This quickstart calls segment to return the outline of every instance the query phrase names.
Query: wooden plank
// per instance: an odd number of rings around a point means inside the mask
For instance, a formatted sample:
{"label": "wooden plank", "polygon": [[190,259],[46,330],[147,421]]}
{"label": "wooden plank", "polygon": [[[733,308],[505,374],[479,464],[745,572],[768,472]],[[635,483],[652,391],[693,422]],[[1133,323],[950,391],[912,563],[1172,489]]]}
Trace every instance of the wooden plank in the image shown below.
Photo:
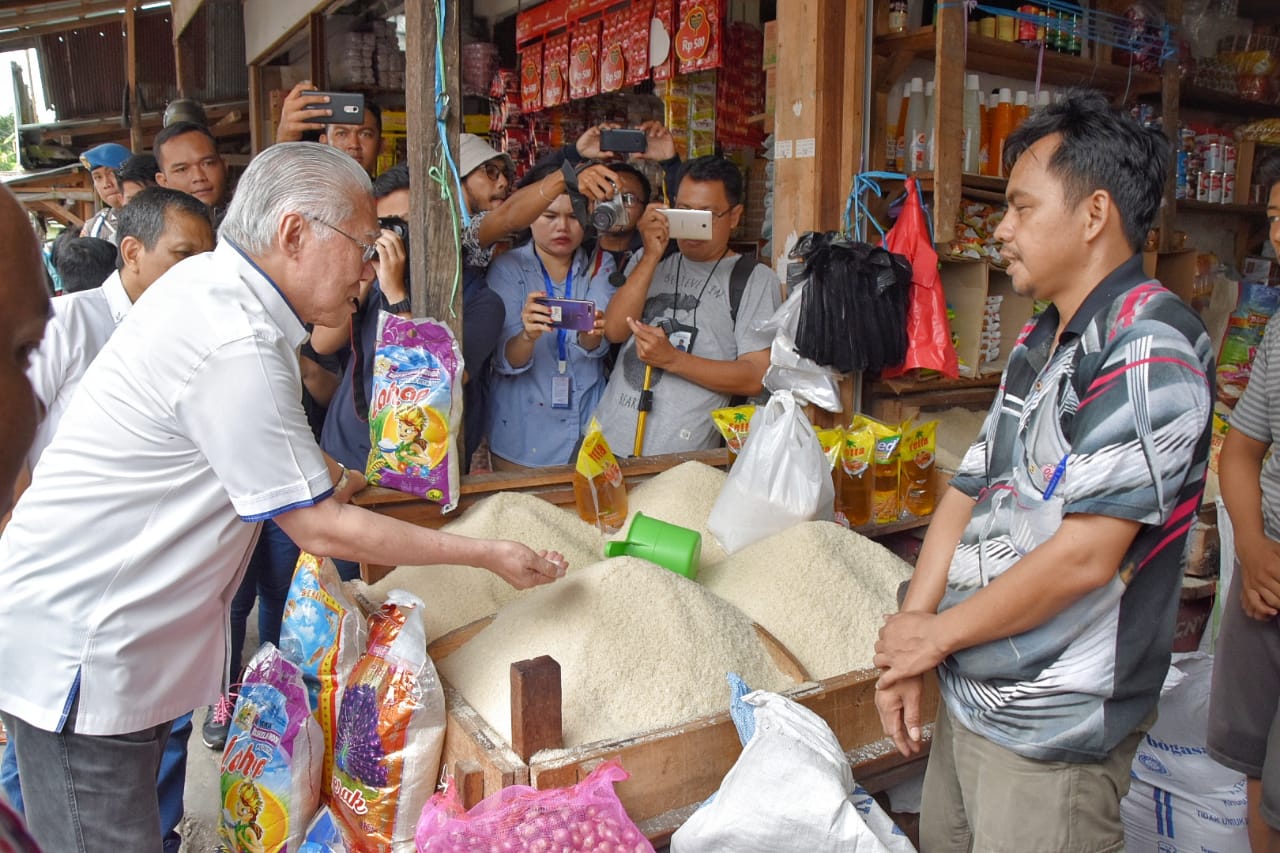
{"label": "wooden plank", "polygon": [[933,200],[934,240],[936,244],[947,244],[953,239],[961,195],[961,176],[963,169],[963,101],[964,97],[966,17],[963,7],[958,4],[939,4],[935,29],[936,48],[934,114],[932,118],[935,131],[935,183]]}
{"label": "wooden plank", "polygon": [[442,680],[448,712],[441,760],[442,766],[453,767],[463,762],[473,762],[480,767],[485,795],[512,785],[526,785],[529,781],[528,767],[480,715],[465,700],[454,688]]}
{"label": "wooden plank", "polygon": [[[195,15],[204,4],[205,0],[171,0],[171,15],[173,39],[175,46]],[[179,78],[180,86],[182,80]]]}
{"label": "wooden plank", "polygon": [[142,121],[137,82],[138,70],[137,52],[138,46],[136,9],[131,1],[124,12],[126,89],[129,119],[130,147],[133,152],[143,151],[142,136]]}
{"label": "wooden plank", "polygon": [[512,748],[526,763],[534,753],[543,750],[555,750],[563,747],[561,667],[550,655],[543,655],[536,658],[513,662],[510,667],[510,681]]}
{"label": "wooden plank", "polygon": [[454,769],[454,778],[459,790],[463,808],[470,809],[480,802],[485,797],[483,769],[478,762],[470,761],[461,761]]}
{"label": "wooden plank", "polygon": [[327,71],[325,33],[325,18],[323,14],[313,13],[308,16],[308,33],[310,79],[317,89],[327,89]]}

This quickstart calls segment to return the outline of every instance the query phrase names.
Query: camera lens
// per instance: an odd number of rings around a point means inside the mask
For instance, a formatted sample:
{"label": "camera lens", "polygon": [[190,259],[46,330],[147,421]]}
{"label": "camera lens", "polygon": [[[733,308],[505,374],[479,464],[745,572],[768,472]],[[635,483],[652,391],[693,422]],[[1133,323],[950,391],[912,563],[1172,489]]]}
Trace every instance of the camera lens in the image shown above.
{"label": "camera lens", "polygon": [[601,232],[616,231],[624,229],[628,223],[627,213],[624,205],[619,197],[615,197],[601,202],[597,202],[591,213],[591,224],[596,230]]}

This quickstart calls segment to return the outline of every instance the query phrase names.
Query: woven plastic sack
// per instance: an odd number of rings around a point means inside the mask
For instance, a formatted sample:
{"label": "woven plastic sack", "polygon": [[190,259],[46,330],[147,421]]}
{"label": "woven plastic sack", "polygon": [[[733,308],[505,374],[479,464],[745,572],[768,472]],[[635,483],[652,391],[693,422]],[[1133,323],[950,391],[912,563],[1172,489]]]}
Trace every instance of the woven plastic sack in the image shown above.
{"label": "woven plastic sack", "polygon": [[885,236],[884,245],[890,252],[904,256],[910,263],[912,271],[907,314],[907,356],[900,366],[883,370],[881,375],[887,378],[901,375],[912,369],[927,369],[936,371],[950,378],[957,378],[959,371],[958,355],[952,342],[950,325],[947,318],[946,299],[938,266],[938,257],[934,248],[920,199],[918,181],[912,177],[906,181],[907,196],[898,220]]}
{"label": "woven plastic sack", "polygon": [[362,615],[342,592],[341,581],[332,560],[302,552],[299,557],[284,609],[280,638],[280,652],[300,668],[312,711],[324,734],[323,779],[331,778],[339,708],[346,681],[365,649],[367,629]]}
{"label": "woven plastic sack", "polygon": [[237,853],[265,851],[297,850],[306,832],[307,822],[319,806],[323,747],[321,729],[312,716],[300,671],[271,644],[265,644],[249,663],[229,727],[220,769],[222,818],[219,833],[228,850]]}
{"label": "woven plastic sack", "polygon": [[494,793],[468,811],[463,809],[455,786],[451,784],[430,799],[422,811],[415,836],[419,853],[457,853],[470,850],[553,851],[560,853],[593,853],[602,849],[620,853],[653,853],[654,848],[630,819],[614,791],[613,784],[630,776],[616,761],[607,761],[578,783],[570,787],[540,791],[526,786],[511,786]]}
{"label": "woven plastic sack", "polygon": [[421,600],[403,590],[393,589],[379,612],[370,618],[368,649],[358,662],[347,683],[340,707],[333,770],[326,801],[338,820],[347,848],[365,853],[388,853],[411,849],[418,814],[436,786],[446,721],[444,693],[433,664],[427,654]]}
{"label": "woven plastic sack", "polygon": [[457,434],[462,418],[464,364],[461,349],[448,327],[434,320],[407,320],[381,311],[377,347],[374,360],[370,417],[371,445],[366,474],[368,484],[397,489],[440,504],[446,513],[456,507],[460,492],[460,468]]}

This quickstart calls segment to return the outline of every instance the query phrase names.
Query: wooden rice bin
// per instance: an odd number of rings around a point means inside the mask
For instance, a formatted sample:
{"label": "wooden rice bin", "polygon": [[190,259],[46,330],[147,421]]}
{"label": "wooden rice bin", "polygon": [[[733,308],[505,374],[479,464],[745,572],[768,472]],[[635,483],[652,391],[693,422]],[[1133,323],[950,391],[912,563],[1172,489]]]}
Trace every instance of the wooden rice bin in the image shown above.
{"label": "wooden rice bin", "polygon": [[[522,784],[544,789],[575,784],[608,758],[618,760],[632,777],[615,788],[630,816],[655,843],[668,838],[708,796],[715,792],[742,750],[736,730],[727,711],[646,733],[562,750],[559,665],[547,657],[512,665],[512,745],[508,745],[454,687],[444,684],[448,714],[442,761],[454,775],[467,808],[504,787]],[[910,759],[901,756],[883,732],[874,703],[874,685],[880,673],[873,667],[799,685],[784,694],[819,714],[831,727],[850,760],[854,778],[873,794],[922,772],[939,700],[935,678],[928,677],[922,707],[926,743],[920,754]],[[531,473],[497,473],[470,477],[464,482],[459,508],[463,510],[494,491],[513,490],[528,492],[560,506],[573,504],[572,466],[560,466]],[[437,506],[392,490],[368,489],[356,498],[361,505],[418,524],[437,528],[457,515],[442,516]],[[727,463],[727,451],[723,449],[621,461],[629,487],[688,460],[724,468]],[[491,616],[442,636],[428,647],[433,658],[438,662],[489,624]],[[783,671],[800,680],[808,680],[796,660],[776,639],[757,625],[763,643]],[[362,566],[362,577],[372,584],[390,571],[392,567]],[[896,528],[881,526],[876,533]]]}

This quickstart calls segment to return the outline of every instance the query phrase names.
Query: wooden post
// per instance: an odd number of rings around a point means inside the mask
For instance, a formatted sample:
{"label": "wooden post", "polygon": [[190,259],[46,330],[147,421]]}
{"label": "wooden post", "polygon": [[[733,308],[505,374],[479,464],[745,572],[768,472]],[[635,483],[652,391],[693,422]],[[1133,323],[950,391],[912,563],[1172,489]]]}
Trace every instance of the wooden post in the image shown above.
{"label": "wooden post", "polygon": [[175,73],[179,99],[193,97],[198,87],[193,77],[196,65],[190,28],[174,36],[174,51]]}
{"label": "wooden post", "polygon": [[[465,205],[465,200],[456,198],[459,191],[448,174],[450,202],[442,198],[440,186],[429,177],[432,167],[445,171],[443,148],[447,143],[456,160],[461,119],[458,4],[441,3],[446,11],[443,56],[436,56],[437,9],[434,0],[405,0],[407,40],[406,99],[408,137],[416,142],[408,147],[407,158],[411,177],[410,196],[410,225],[411,229],[410,282],[413,313],[415,317],[433,317],[448,325],[460,342],[462,335],[461,286],[455,298],[454,286],[461,274],[461,258],[458,249],[460,218],[450,204]],[[448,97],[445,138],[441,138],[435,118],[436,63],[443,63]]]}
{"label": "wooden post", "polygon": [[318,13],[312,13],[308,19],[309,54],[310,58],[310,79],[315,88],[322,89],[327,88],[327,67],[325,41],[325,15]]}
{"label": "wooden post", "polygon": [[256,62],[248,64],[249,115],[250,125],[250,146],[251,154],[256,155],[275,140],[265,138],[265,131],[269,124],[265,119],[264,112],[265,108],[262,87],[262,66]]}
{"label": "wooden post", "polygon": [[550,656],[544,655],[537,658],[512,663],[510,671],[511,695],[512,749],[526,763],[534,753],[544,749],[559,749],[563,747],[561,666]]}
{"label": "wooden post", "polygon": [[963,112],[965,73],[965,38],[966,18],[962,4],[943,3],[938,6],[935,30],[936,50],[934,115],[927,118],[935,128],[935,160],[933,193],[934,237],[936,243],[949,243],[953,238],[961,194],[961,176],[963,168]]}
{"label": "wooden post", "polygon": [[134,1],[130,0],[124,10],[124,25],[126,36],[126,68],[128,111],[128,116],[130,131],[130,147],[133,152],[144,151],[141,112],[137,84],[137,53],[136,10]]}

